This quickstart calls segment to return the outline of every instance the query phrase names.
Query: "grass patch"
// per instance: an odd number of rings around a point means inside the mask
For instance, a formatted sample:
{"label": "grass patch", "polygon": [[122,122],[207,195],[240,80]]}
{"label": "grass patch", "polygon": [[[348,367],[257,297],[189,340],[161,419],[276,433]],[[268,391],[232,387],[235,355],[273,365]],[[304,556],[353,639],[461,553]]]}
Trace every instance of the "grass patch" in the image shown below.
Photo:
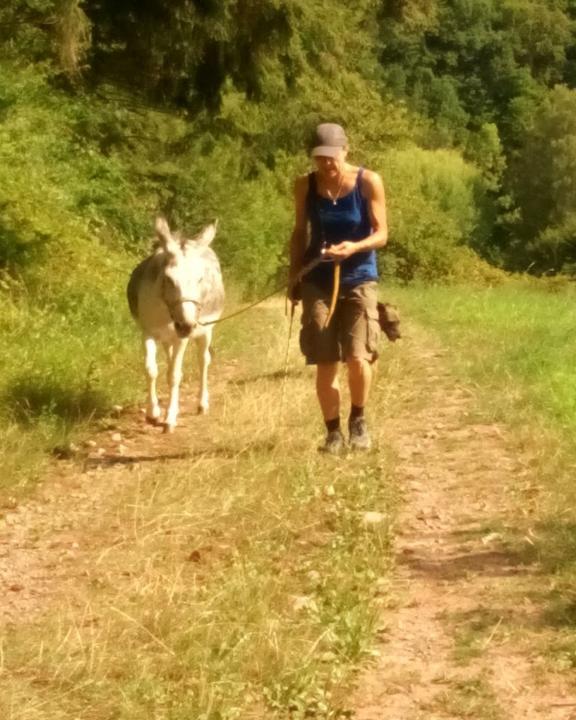
{"label": "grass patch", "polygon": [[450,716],[461,718],[473,718],[477,720],[501,720],[504,716],[486,678],[482,676],[465,680],[458,681],[452,684],[450,688],[439,695],[434,702],[433,707],[434,711],[441,711]]}
{"label": "grass patch", "polygon": [[447,618],[452,625],[455,644],[454,653],[455,660],[462,665],[467,665],[475,659],[482,656],[492,642],[501,642],[502,634],[509,636],[513,628],[517,630],[520,619],[508,610],[500,608],[490,608],[481,606],[473,610],[462,613],[454,613]]}
{"label": "grass patch", "polygon": [[15,303],[5,302],[1,324],[12,340],[0,349],[0,393],[2,409],[0,413],[0,461],[4,469],[0,483],[0,491],[19,492],[32,483],[42,472],[47,455],[53,448],[70,442],[81,435],[91,421],[109,413],[114,404],[123,404],[134,399],[134,385],[128,380],[135,372],[138,346],[132,322],[124,305],[123,291],[119,283],[106,292],[90,293],[80,302],[63,307],[55,304],[44,307],[34,307],[30,299]]}
{"label": "grass patch", "polygon": [[576,425],[576,376],[572,371],[576,345],[575,321],[573,311],[574,293],[568,288],[556,293],[539,286],[513,282],[494,288],[450,287],[407,289],[396,289],[395,294],[405,314],[438,332],[447,344],[451,361],[463,376],[490,392],[490,408],[508,421],[519,423],[541,417],[552,423],[557,430],[571,432]]}

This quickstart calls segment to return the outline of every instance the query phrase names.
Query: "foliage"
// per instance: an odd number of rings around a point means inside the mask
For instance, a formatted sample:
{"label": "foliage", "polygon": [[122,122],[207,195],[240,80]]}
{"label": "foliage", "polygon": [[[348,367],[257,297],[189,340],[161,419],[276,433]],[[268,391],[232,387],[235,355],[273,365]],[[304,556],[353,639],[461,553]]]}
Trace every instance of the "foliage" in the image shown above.
{"label": "foliage", "polygon": [[451,0],[445,3],[432,0],[389,0],[382,5],[381,20],[383,50],[382,58],[389,80],[398,93],[409,98],[416,108],[425,115],[435,119],[458,139],[467,128],[474,129],[484,122],[496,122],[501,129],[505,129],[507,141],[513,139],[518,130],[517,121],[510,115],[511,103],[520,97],[529,97],[534,86],[549,87],[573,74],[573,60],[568,57],[572,45],[573,21],[566,2],[523,0],[484,0],[472,3],[465,0]]}
{"label": "foliage", "polygon": [[[485,246],[476,248],[485,258],[512,268],[527,267],[539,270],[546,264],[557,270],[572,268],[572,260],[556,254],[551,264],[552,246],[567,246],[571,223],[546,227],[545,234],[536,238],[525,199],[527,192],[521,189],[527,169],[534,117],[556,83],[573,84],[576,78],[576,59],[574,36],[576,16],[574,5],[566,0],[516,0],[469,2],[465,0],[388,0],[380,7],[381,55],[387,85],[416,111],[432,121],[427,142],[434,147],[450,145],[460,148],[468,159],[479,165],[492,184],[498,218],[494,233]],[[549,147],[544,139],[540,144],[541,157],[547,157]],[[522,162],[516,163],[519,148],[524,148]],[[545,260],[543,246],[550,248],[550,257]],[[506,173],[506,165],[514,167]],[[562,211],[551,206],[552,212]]]}
{"label": "foliage", "polygon": [[32,289],[31,283],[40,283],[45,297],[51,285],[75,281],[67,269],[73,265],[77,273],[96,261],[105,273],[107,258],[100,243],[107,239],[113,251],[113,227],[127,235],[139,229],[137,217],[143,211],[136,207],[123,170],[115,157],[107,157],[100,153],[96,144],[77,133],[87,107],[63,93],[49,90],[42,75],[32,71],[16,71],[12,65],[0,65],[0,102],[4,108],[0,125],[0,267],[13,273],[26,273],[28,291]]}
{"label": "foliage", "polygon": [[22,62],[46,60],[53,52],[51,41],[51,32],[55,24],[54,12],[55,8],[55,0],[8,0],[0,5],[0,57],[8,58]]}
{"label": "foliage", "polygon": [[[179,0],[169,4],[156,0],[144,4],[135,0],[86,0],[84,7],[93,25],[92,70],[97,81],[110,80],[125,86],[134,87],[134,79],[138,77],[138,88],[148,97],[195,111],[203,107],[215,112],[219,107],[227,81],[252,100],[265,98],[269,84],[279,82],[287,89],[309,64],[320,70],[326,55],[345,56],[340,37],[350,25],[359,25],[371,4],[371,0],[363,0],[352,9],[319,2],[311,4],[298,0],[226,0],[218,2],[211,0]],[[361,63],[368,45],[363,45],[352,36],[347,44]]]}
{"label": "foliage", "polygon": [[389,248],[383,257],[384,268],[387,274],[407,281],[418,279],[435,282],[439,279],[464,280],[469,273],[478,276],[482,262],[469,250],[470,246],[482,247],[490,236],[493,213],[487,191],[487,182],[478,169],[464,161],[458,153],[451,151],[424,151],[417,148],[394,150],[384,154],[380,163],[385,169],[390,217],[391,239]]}
{"label": "foliage", "polygon": [[[252,289],[267,283],[283,260],[290,216],[292,176],[307,169],[302,151],[310,128],[322,119],[344,122],[352,138],[353,159],[363,162],[414,145],[429,149],[451,148],[481,171],[483,186],[476,196],[480,217],[475,231],[446,229],[426,195],[414,200],[419,209],[415,248],[434,247],[436,234],[457,237],[488,261],[506,265],[541,268],[546,247],[567,246],[571,229],[570,212],[551,208],[562,219],[535,229],[526,210],[525,193],[515,179],[534,134],[534,116],[556,81],[571,82],[576,73],[573,48],[574,7],[564,0],[518,0],[470,2],[463,0],[388,0],[380,4],[365,0],[350,7],[333,2],[227,0],[221,3],[181,0],[175,3],[96,0],[11,0],[3,10],[6,27],[16,28],[15,41],[5,47],[5,57],[45,61],[45,83],[62,85],[63,74],[73,82],[76,99],[45,86],[40,104],[62,103],[68,128],[58,137],[62,158],[74,145],[89,166],[80,170],[71,211],[89,219],[89,228],[131,247],[141,247],[153,212],[164,211],[188,233],[216,214],[223,220],[220,238],[224,263],[240,272]],[[10,263],[25,262],[36,242],[27,241],[28,251],[10,240]],[[450,275],[450,252],[435,265],[425,260],[431,271]],[[7,218],[4,237],[12,236],[14,221]],[[571,269],[572,258],[553,265]],[[63,177],[60,183],[70,195],[71,184]],[[37,251],[46,244],[40,232]],[[388,177],[386,164],[375,167]],[[30,19],[21,29],[17,17]]]}
{"label": "foliage", "polygon": [[564,86],[557,86],[547,94],[546,99],[535,114],[511,170],[511,181],[520,210],[518,235],[522,244],[518,243],[516,250],[519,263],[527,253],[537,271],[574,272],[576,264],[576,92]]}

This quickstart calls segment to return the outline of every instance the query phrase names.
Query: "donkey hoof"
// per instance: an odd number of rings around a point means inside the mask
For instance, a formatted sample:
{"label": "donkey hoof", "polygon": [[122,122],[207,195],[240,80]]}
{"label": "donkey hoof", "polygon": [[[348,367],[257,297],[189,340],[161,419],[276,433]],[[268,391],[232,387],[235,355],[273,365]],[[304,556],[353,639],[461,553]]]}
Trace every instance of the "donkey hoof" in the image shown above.
{"label": "donkey hoof", "polygon": [[146,415],[145,420],[146,424],[157,426],[161,424],[160,418]]}
{"label": "donkey hoof", "polygon": [[206,406],[199,405],[197,410],[197,414],[200,415],[204,415],[208,413],[208,407]]}
{"label": "donkey hoof", "polygon": [[165,423],[163,427],[163,433],[166,434],[170,434],[174,433],[175,428],[175,424],[171,424]]}

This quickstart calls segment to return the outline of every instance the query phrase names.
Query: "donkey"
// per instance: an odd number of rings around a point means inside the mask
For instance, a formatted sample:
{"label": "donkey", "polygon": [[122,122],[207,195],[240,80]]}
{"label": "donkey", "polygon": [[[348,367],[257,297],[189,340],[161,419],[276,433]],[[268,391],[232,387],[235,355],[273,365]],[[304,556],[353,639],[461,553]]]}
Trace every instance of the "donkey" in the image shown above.
{"label": "donkey", "polygon": [[148,382],[148,391],[146,420],[154,424],[162,424],[156,384],[158,374],[157,355],[157,342],[163,343],[168,363],[169,402],[163,425],[165,432],[172,432],[176,426],[179,410],[179,386],[181,381],[183,357],[190,337],[196,341],[200,368],[200,383],[198,401],[198,412],[203,414],[209,410],[208,369],[211,359],[210,348],[213,324],[204,324],[218,319],[223,311],[224,291],[219,261],[215,253],[209,246],[215,237],[217,222],[209,225],[193,239],[184,239],[172,234],[165,218],[158,217],[155,226],[157,239],[155,252],[139,264],[132,273],[127,286],[127,297],[131,313],[143,332],[145,351],[145,366]]}

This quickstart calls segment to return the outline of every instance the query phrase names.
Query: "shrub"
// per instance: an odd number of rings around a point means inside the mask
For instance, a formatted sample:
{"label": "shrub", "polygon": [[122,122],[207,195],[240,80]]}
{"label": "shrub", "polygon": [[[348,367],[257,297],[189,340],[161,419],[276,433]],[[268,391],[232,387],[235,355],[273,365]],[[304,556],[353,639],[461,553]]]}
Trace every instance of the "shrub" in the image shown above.
{"label": "shrub", "polygon": [[383,271],[387,275],[395,275],[403,281],[418,280],[440,281],[462,276],[464,267],[472,271],[471,260],[479,267],[482,262],[471,253],[470,247],[480,247],[486,243],[492,229],[493,215],[487,193],[488,189],[480,171],[454,151],[429,151],[415,148],[392,150],[373,161],[383,174],[387,190],[390,224],[390,243],[388,251],[382,254]]}

